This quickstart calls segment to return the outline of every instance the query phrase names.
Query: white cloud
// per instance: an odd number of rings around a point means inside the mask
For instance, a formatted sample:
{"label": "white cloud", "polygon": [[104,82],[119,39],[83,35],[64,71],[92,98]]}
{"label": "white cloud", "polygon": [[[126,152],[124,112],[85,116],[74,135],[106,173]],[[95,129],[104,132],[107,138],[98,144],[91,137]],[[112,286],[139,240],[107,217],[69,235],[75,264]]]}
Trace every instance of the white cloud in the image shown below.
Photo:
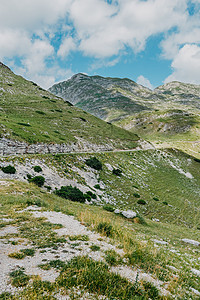
{"label": "white cloud", "polygon": [[29,0],[0,0],[0,28],[16,28],[30,30],[35,30],[41,28],[41,26],[55,24],[59,18],[63,18],[66,14],[67,10],[68,10],[72,0],[55,0],[38,0],[33,0],[35,1]]}
{"label": "white cloud", "polygon": [[[0,0],[0,60],[7,60],[5,59],[14,60],[16,56],[21,62],[22,68],[28,77],[37,73],[40,78],[45,77],[44,81],[40,80],[40,84],[46,80],[44,71],[48,74],[49,67],[46,61],[50,57],[53,65],[57,66],[56,59],[61,58],[66,61],[70,52],[79,50],[86,56],[94,57],[108,66],[113,64],[117,62],[119,57],[126,52],[127,46],[137,53],[145,49],[147,39],[160,33],[165,33],[165,39],[162,44],[163,53],[163,57],[173,61],[174,74],[180,74],[181,70],[176,60],[180,59],[181,49],[187,44],[200,44],[200,31],[199,12],[198,7],[200,0],[191,0],[197,6],[194,15],[189,15],[187,8],[188,0],[124,0],[112,1],[110,5],[106,0],[19,0]],[[57,34],[60,36],[57,40]]]}
{"label": "white cloud", "polygon": [[179,51],[175,57],[172,63],[173,73],[169,76],[166,78],[165,83],[167,82],[174,81],[179,81],[192,83],[199,84],[200,72],[200,46],[199,46],[192,44],[185,44]]}
{"label": "white cloud", "polygon": [[57,54],[63,58],[67,57],[71,51],[72,51],[76,49],[76,44],[73,38],[72,37],[68,37],[66,38],[65,38],[60,47],[57,53]]}
{"label": "white cloud", "polygon": [[153,90],[153,86],[150,82],[149,79],[146,78],[142,75],[140,75],[137,79],[136,81],[137,83],[146,87],[152,90]]}
{"label": "white cloud", "polygon": [[80,48],[85,54],[101,58],[116,55],[127,46],[131,47],[133,51],[138,52],[144,49],[147,38],[151,36],[162,32],[166,32],[173,27],[178,26],[185,21],[187,15],[186,10],[186,0],[174,0],[173,2],[168,0],[150,0],[146,1],[134,0],[119,0],[117,5],[110,5],[103,1],[99,0],[75,0],[70,11],[70,15],[76,27],[78,37],[80,38]]}

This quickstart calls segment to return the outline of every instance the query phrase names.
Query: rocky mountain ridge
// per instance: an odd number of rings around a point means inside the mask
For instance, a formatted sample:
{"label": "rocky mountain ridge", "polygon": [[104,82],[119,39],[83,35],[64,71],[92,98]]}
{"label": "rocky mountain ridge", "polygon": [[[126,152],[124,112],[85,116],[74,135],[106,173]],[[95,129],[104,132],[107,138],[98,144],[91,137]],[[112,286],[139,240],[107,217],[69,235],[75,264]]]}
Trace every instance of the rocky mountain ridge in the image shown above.
{"label": "rocky mountain ridge", "polygon": [[160,110],[173,108],[174,109],[193,110],[200,109],[200,86],[192,84],[188,84],[179,82],[173,82],[165,84],[152,90],[140,85],[129,79],[114,78],[97,76],[90,76],[83,74],[76,74],[70,79],[56,84],[49,89],[52,93],[93,114],[107,121],[116,121],[143,111],[154,111],[158,109]]}

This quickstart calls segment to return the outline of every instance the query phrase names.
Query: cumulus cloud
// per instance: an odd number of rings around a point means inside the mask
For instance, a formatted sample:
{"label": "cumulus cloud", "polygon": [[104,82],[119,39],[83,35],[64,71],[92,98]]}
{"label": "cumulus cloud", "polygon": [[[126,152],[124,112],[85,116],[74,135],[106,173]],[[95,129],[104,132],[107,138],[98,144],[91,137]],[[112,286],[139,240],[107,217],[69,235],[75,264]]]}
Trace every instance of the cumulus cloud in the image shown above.
{"label": "cumulus cloud", "polygon": [[[129,0],[119,0],[117,5],[112,5],[100,0],[75,0],[70,11],[72,19],[75,25],[78,37],[80,38],[80,49],[87,55],[92,55],[96,57],[109,57],[117,54],[127,46],[131,47],[135,53],[144,49],[147,38],[152,35],[155,35],[162,32],[166,32],[171,28],[180,24],[185,20],[186,11],[185,0],[176,0],[172,1],[164,0],[155,0],[143,1],[137,0],[133,1]],[[87,18],[87,14],[92,17]]]}
{"label": "cumulus cloud", "polygon": [[153,86],[149,80],[149,79],[146,78],[142,75],[140,75],[137,79],[136,81],[137,83],[146,87],[152,90],[153,90]]}
{"label": "cumulus cloud", "polygon": [[166,78],[165,83],[168,82],[176,80],[177,81],[188,82],[192,83],[199,84],[200,72],[200,46],[194,45],[186,44],[179,50],[172,63],[173,73],[169,76]]}
{"label": "cumulus cloud", "polygon": [[72,37],[69,37],[65,38],[60,47],[57,54],[63,58],[67,57],[71,51],[75,50],[76,48],[76,44],[73,38]]}
{"label": "cumulus cloud", "polygon": [[[167,0],[118,0],[114,1],[98,0],[19,0],[0,0],[0,60],[13,60],[17,57],[21,64],[21,67],[27,76],[32,76],[37,72],[40,79],[39,83],[43,85],[43,81],[48,81],[44,73],[49,74],[49,68],[47,61],[50,57],[53,64],[57,65],[57,59],[60,58],[66,61],[70,53],[74,51],[78,51],[84,55],[96,58],[99,61],[106,61],[108,66],[118,61],[118,58],[125,54],[128,46],[135,54],[145,49],[146,43],[149,37],[154,36],[160,33],[164,34],[165,38],[161,45],[163,53],[163,57],[174,61],[172,65],[175,74],[182,72],[178,63],[185,44],[198,46],[200,42],[200,37],[199,6],[200,0],[175,0],[171,1]],[[188,2],[195,4],[195,10],[193,15],[188,14]],[[53,79],[56,80],[56,74]],[[42,80],[42,76],[46,79]],[[49,75],[52,81],[52,76]]]}

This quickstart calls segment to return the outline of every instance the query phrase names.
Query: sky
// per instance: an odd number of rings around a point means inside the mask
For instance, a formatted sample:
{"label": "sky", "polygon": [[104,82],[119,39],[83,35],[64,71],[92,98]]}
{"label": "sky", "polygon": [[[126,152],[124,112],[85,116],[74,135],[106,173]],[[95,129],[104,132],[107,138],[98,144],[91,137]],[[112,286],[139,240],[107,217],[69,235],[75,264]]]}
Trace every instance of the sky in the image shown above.
{"label": "sky", "polygon": [[19,0],[0,0],[0,61],[7,65],[17,74],[21,75],[27,79],[34,81],[44,88],[48,88],[55,83],[68,79],[73,75],[80,72],[90,75],[96,75],[113,77],[128,78],[152,89],[165,83],[175,80],[190,83],[200,84],[200,0]]}

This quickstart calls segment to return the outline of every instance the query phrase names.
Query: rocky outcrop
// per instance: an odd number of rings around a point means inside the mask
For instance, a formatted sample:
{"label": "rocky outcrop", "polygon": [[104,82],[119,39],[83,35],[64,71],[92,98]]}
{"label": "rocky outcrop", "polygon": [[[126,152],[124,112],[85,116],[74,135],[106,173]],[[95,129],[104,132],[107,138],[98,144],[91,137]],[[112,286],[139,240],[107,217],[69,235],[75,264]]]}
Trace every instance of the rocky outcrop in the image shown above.
{"label": "rocky outcrop", "polygon": [[82,139],[77,139],[77,143],[65,144],[58,144],[52,143],[48,144],[44,143],[29,144],[25,142],[21,141],[18,141],[5,138],[1,138],[0,141],[0,155],[3,156],[15,155],[34,154],[45,154],[50,153],[54,154],[59,153],[69,153],[78,152],[76,153],[85,152],[90,152],[108,151],[113,150],[111,145],[107,144],[103,145],[98,145],[90,143],[89,142]]}

